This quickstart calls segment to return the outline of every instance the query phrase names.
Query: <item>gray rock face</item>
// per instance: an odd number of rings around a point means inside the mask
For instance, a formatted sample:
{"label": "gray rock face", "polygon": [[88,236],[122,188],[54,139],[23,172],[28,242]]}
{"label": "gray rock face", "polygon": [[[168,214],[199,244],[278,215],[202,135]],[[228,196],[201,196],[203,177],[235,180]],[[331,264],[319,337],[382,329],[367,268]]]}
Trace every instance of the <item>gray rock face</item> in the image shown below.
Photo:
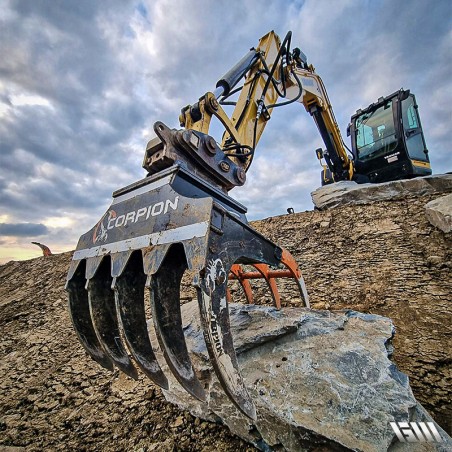
{"label": "gray rock face", "polygon": [[419,196],[436,193],[445,193],[452,192],[452,174],[443,174],[388,182],[377,184],[360,184],[350,181],[343,181],[333,184],[321,187],[310,194],[314,204],[319,210],[354,204],[366,204],[386,200],[396,199],[414,195]]}
{"label": "gray rock face", "polygon": [[[415,400],[406,375],[398,371],[389,358],[394,327],[389,318],[350,311],[316,311],[303,308],[285,308],[282,312],[271,307],[230,304],[231,326],[242,374],[256,406],[258,417],[255,424],[239,412],[226,396],[216,378],[208,359],[199,320],[196,301],[182,306],[184,329],[192,360],[208,395],[208,403],[198,402],[182,389],[169,372],[170,389],[163,392],[167,400],[201,418],[226,424],[232,432],[263,450],[285,450],[290,451],[311,450],[323,446],[330,450],[386,451],[392,447],[402,450],[445,450],[452,442],[442,444],[424,443],[399,443],[389,423],[393,421],[433,421]],[[437,426],[445,441],[450,441],[446,433]]]}
{"label": "gray rock face", "polygon": [[443,196],[430,202],[425,205],[426,215],[431,224],[440,229],[444,232],[447,233],[451,232],[452,228],[452,194],[448,194],[450,195]]}

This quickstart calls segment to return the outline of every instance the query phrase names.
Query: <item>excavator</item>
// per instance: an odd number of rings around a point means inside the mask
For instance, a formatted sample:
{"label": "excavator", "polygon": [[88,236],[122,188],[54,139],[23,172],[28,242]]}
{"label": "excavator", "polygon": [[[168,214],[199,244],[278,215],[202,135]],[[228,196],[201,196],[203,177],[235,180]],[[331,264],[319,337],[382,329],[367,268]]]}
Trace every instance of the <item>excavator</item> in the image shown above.
{"label": "excavator", "polygon": [[[167,389],[169,382],[155,353],[157,345],[151,343],[146,316],[145,291],[149,292],[152,318],[156,338],[168,368],[182,387],[197,399],[208,403],[208,396],[190,359],[184,336],[180,304],[180,286],[183,273],[189,271],[196,289],[205,342],[210,360],[220,384],[233,404],[251,420],[256,420],[255,406],[240,373],[231,333],[228,306],[231,299],[227,281],[234,280],[241,285],[249,302],[253,302],[250,280],[261,278],[267,283],[278,310],[281,304],[276,282],[278,278],[291,278],[297,286],[305,306],[309,308],[309,298],[299,266],[289,252],[267,239],[252,228],[246,218],[247,209],[227,194],[232,188],[243,186],[259,140],[274,109],[299,101],[313,117],[326,146],[326,151],[318,151],[318,157],[325,160],[324,182],[359,179],[382,180],[425,173],[428,168],[427,153],[415,153],[406,143],[423,138],[414,98],[406,90],[384,99],[355,115],[350,126],[354,159],[348,156],[323,83],[299,48],[291,49],[291,32],[282,41],[272,30],[216,83],[215,89],[204,94],[196,102],[183,108],[179,117],[180,129],[172,129],[158,120],[154,125],[155,137],[147,144],[143,164],[147,174],[144,178],[114,192],[111,205],[93,228],[80,237],[67,277],[70,316],[79,340],[90,356],[102,366],[111,370],[116,367],[134,379],[138,377],[137,366],[156,384]],[[220,143],[211,134],[212,118],[225,130]],[[407,123],[398,120],[400,116],[407,115]]]}

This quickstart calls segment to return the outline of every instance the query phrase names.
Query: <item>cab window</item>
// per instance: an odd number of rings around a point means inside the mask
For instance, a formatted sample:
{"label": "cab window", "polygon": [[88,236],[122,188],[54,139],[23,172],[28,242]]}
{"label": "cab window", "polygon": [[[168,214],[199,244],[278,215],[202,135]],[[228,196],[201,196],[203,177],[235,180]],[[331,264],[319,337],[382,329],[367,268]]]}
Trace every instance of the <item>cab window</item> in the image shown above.
{"label": "cab window", "polygon": [[393,111],[392,102],[390,101],[371,112],[364,113],[356,118],[355,126],[356,134],[356,147],[358,154],[358,158],[362,160],[366,160],[392,152],[395,148],[397,144],[393,115]]}

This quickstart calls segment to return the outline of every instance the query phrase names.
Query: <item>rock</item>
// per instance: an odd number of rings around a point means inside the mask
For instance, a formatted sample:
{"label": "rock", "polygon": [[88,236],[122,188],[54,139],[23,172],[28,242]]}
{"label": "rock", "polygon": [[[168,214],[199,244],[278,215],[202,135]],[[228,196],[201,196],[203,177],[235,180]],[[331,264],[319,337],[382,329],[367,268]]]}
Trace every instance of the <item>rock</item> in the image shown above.
{"label": "rock", "polygon": [[182,426],[184,424],[184,420],[183,416],[178,416],[171,426],[171,427],[176,428]]}
{"label": "rock", "polygon": [[[170,379],[170,390],[163,391],[167,400],[201,418],[226,424],[232,432],[262,450],[280,450],[295,451],[325,447],[329,450],[351,450],[374,451],[386,450],[398,441],[389,423],[395,421],[433,420],[417,402],[413,395],[406,375],[400,372],[388,357],[392,350],[390,344],[395,330],[391,320],[380,316],[349,311],[316,311],[303,308],[285,308],[283,312],[267,306],[230,304],[232,332],[243,377],[255,403],[258,417],[254,424],[231,403],[220,386],[210,365],[199,321],[198,306],[193,302],[182,307],[184,329],[192,360],[208,395],[208,403],[198,402],[182,389],[168,370],[163,369]],[[430,443],[420,449],[411,443],[407,449],[400,443],[397,450],[447,450]],[[437,427],[447,444],[452,446],[452,441],[441,428]]]}
{"label": "rock", "polygon": [[150,452],[170,452],[174,450],[174,441],[169,438],[165,440],[166,441],[156,443],[152,443],[147,445],[147,450]]}
{"label": "rock", "polygon": [[430,202],[425,205],[425,209],[426,215],[431,224],[436,227],[447,233],[451,232],[452,228],[452,194],[448,194],[450,195],[443,196]]}
{"label": "rock", "polygon": [[311,196],[314,204],[318,209],[323,210],[340,206],[356,204],[367,204],[379,201],[399,199],[409,196],[422,196],[435,193],[447,193],[452,192],[452,174],[443,174],[422,177],[411,179],[400,180],[376,184],[360,184],[350,181],[341,181],[337,183],[321,187],[312,192]]}
{"label": "rock", "polygon": [[26,448],[24,447],[6,446],[2,446],[0,450],[2,452],[21,452],[26,450]]}

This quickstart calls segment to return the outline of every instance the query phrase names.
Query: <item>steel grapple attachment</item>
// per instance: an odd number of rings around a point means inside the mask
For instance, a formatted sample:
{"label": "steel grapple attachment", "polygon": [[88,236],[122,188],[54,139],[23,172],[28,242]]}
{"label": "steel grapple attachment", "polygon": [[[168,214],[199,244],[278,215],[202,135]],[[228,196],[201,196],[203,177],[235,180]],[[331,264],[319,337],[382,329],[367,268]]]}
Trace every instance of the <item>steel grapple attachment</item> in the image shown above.
{"label": "steel grapple attachment", "polygon": [[[109,371],[116,367],[133,378],[137,378],[137,366],[155,383],[166,390],[169,383],[154,352],[156,344],[151,343],[146,320],[145,291],[150,293],[151,315],[158,343],[168,367],[178,381],[188,392],[201,401],[207,401],[206,392],[193,367],[184,337],[180,304],[180,288],[182,276],[187,269],[196,275],[193,282],[196,287],[205,341],[210,359],[219,381],[232,402],[250,418],[256,419],[255,408],[240,373],[230,328],[228,306],[228,280],[235,278],[250,292],[249,280],[261,276],[267,281],[278,307],[280,302],[274,279],[281,276],[294,278],[308,307],[308,300],[300,271],[290,254],[256,232],[247,223],[244,208],[225,193],[187,169],[182,163],[177,161],[171,166],[114,193],[111,206],[96,225],[80,238],[67,278],[70,314],[79,339],[90,356]],[[256,272],[245,272],[241,265],[254,265]],[[280,266],[286,266],[287,270],[274,270]]]}

